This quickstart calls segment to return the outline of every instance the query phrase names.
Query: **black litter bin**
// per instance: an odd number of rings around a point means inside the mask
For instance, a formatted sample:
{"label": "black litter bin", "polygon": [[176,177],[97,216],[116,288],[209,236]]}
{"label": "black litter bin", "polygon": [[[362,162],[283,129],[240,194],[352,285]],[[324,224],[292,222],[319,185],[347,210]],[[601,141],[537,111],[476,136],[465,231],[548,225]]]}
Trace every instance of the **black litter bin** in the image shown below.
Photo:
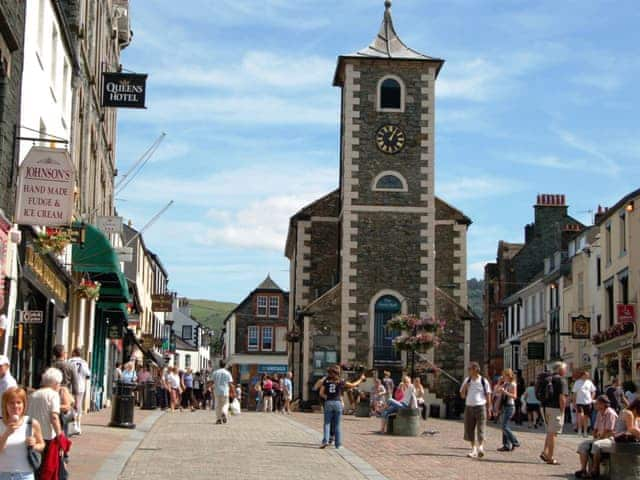
{"label": "black litter bin", "polygon": [[111,420],[109,424],[110,427],[125,428],[134,429],[136,425],[133,423],[134,417],[134,412],[135,400],[134,393],[138,385],[131,383],[127,383],[117,382],[112,404]]}
{"label": "black litter bin", "polygon": [[142,392],[143,396],[142,409],[145,410],[153,410],[157,408],[156,399],[156,390],[154,382],[146,382],[142,384]]}

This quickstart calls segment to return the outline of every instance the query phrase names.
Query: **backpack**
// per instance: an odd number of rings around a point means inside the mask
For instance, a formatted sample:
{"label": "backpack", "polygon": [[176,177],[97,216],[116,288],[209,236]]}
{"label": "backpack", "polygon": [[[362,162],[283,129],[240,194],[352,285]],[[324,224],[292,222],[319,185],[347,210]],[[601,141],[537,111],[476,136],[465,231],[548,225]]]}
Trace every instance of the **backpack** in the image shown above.
{"label": "backpack", "polygon": [[[486,399],[487,397],[488,399],[487,383],[486,379],[481,376],[480,375],[480,380],[483,390]],[[471,377],[469,377],[468,376],[466,384],[470,384],[471,380]]]}
{"label": "backpack", "polygon": [[553,375],[548,372],[544,372],[539,374],[536,382],[535,391],[537,399],[541,402],[542,405],[546,405],[552,402],[555,395],[553,381]]}

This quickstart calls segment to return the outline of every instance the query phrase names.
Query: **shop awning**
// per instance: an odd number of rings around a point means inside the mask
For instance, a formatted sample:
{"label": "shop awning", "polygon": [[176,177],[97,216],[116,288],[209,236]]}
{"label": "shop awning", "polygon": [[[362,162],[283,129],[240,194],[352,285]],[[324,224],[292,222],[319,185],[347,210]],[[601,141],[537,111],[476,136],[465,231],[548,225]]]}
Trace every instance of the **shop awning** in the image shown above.
{"label": "shop awning", "polygon": [[[78,272],[88,273],[92,280],[101,283],[100,298],[103,302],[128,303],[130,299],[127,281],[120,267],[120,261],[109,240],[96,226],[86,224],[85,229],[85,238],[84,245],[73,244],[72,255],[73,271]],[[80,223],[73,226],[80,227]]]}
{"label": "shop awning", "polygon": [[102,318],[110,325],[114,325],[119,324],[126,327],[128,323],[128,309],[125,303],[107,302],[100,300],[97,303],[98,308],[102,309]]}

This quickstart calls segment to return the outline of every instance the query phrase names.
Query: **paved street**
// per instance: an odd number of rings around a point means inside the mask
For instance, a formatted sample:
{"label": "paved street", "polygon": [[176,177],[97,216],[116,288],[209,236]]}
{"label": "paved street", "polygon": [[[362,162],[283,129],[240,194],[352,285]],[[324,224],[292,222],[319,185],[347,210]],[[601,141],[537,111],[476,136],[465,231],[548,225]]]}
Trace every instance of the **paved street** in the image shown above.
{"label": "paved street", "polygon": [[225,479],[248,479],[308,480],[367,479],[333,449],[320,450],[318,440],[311,434],[280,415],[247,413],[232,418],[229,425],[215,425],[213,412],[198,412],[166,414],[158,421],[133,455],[119,478],[123,480],[141,479],[158,480],[169,478],[196,480]]}
{"label": "paved street", "polygon": [[[346,416],[344,420],[345,434],[345,446],[361,457],[389,479],[403,480],[409,478],[452,480],[524,478],[548,479],[573,478],[573,472],[577,470],[575,449],[579,440],[575,435],[566,435],[560,438],[557,457],[562,465],[550,466],[542,463],[538,457],[544,442],[542,430],[517,429],[516,433],[523,446],[513,453],[502,453],[495,451],[501,444],[501,430],[492,425],[489,429],[486,445],[487,456],[482,460],[471,460],[466,457],[470,447],[463,440],[463,427],[461,422],[430,419],[425,425],[425,430],[438,430],[436,435],[413,438],[379,435],[373,432],[379,429],[380,420],[372,418],[365,419]],[[319,430],[321,422],[320,414],[297,414],[292,417],[297,421]]]}
{"label": "paved street", "polygon": [[575,448],[579,440],[575,435],[566,435],[560,439],[558,455],[560,466],[548,466],[537,459],[543,443],[543,432],[519,429],[518,434],[523,446],[513,454],[495,452],[500,443],[500,430],[493,426],[489,428],[486,459],[479,461],[466,458],[468,447],[462,440],[462,423],[430,419],[424,428],[439,431],[436,435],[411,438],[382,436],[374,433],[378,426],[378,420],[345,417],[345,448],[338,452],[334,448],[318,450],[321,414],[295,414],[289,417],[273,414],[244,413],[227,425],[215,425],[213,413],[201,412],[166,414],[159,419],[131,457],[120,476],[120,480],[146,479],[185,478],[192,480],[217,478],[264,479],[266,470],[273,479],[369,479],[373,480],[417,478],[455,480],[534,477],[545,479],[571,478],[576,468]]}

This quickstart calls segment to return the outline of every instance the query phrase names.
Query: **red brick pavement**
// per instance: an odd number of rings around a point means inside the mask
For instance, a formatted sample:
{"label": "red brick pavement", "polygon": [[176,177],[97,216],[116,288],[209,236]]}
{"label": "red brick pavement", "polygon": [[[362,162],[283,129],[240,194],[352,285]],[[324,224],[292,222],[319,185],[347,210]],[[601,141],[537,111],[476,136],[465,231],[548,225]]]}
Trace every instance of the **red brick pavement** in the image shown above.
{"label": "red brick pavement", "polygon": [[[515,429],[522,446],[511,453],[503,453],[495,451],[501,444],[501,430],[495,426],[489,426],[485,447],[487,454],[483,460],[473,460],[466,457],[470,449],[468,444],[463,441],[463,427],[461,422],[435,419],[430,419],[424,424],[425,430],[437,430],[439,434],[408,438],[375,434],[380,427],[380,419],[346,416],[343,421],[344,445],[369,463],[381,473],[391,479],[445,479],[450,480],[497,479],[511,478],[521,480],[528,478],[562,479],[573,478],[573,473],[577,468],[576,446],[580,440],[574,435],[560,436],[556,456],[561,464],[556,466],[546,465],[538,457],[544,444],[544,434],[539,430]],[[295,413],[293,419],[321,432],[321,414]]]}
{"label": "red brick pavement", "polygon": [[[82,435],[70,437],[73,443],[68,467],[71,478],[87,480],[94,478],[106,459],[115,452],[131,433],[132,430],[108,427],[111,416],[111,408],[84,415],[82,421]],[[142,423],[152,411],[136,409],[134,415],[134,422],[138,424]]]}

